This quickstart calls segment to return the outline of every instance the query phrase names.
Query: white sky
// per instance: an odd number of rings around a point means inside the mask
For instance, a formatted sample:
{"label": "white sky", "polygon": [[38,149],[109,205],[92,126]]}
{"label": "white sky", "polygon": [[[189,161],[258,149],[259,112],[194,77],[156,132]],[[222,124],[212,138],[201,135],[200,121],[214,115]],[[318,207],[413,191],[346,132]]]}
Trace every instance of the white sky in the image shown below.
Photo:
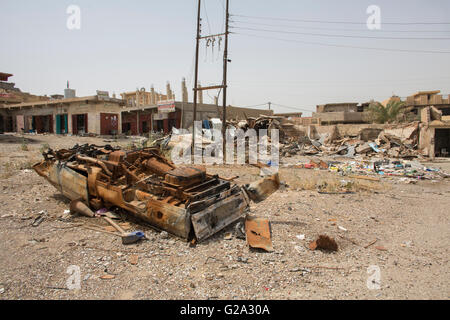
{"label": "white sky", "polygon": [[[269,102],[291,107],[272,106],[278,112],[293,112],[297,109],[313,111],[317,104],[337,102],[365,102],[371,99],[384,100],[394,93],[403,97],[420,90],[440,89],[444,95],[450,93],[450,54],[395,52],[327,46],[336,45],[411,50],[450,51],[450,40],[391,40],[351,38],[346,36],[438,38],[450,38],[450,24],[434,25],[398,25],[389,23],[450,22],[450,1],[388,0],[358,0],[350,1],[302,0],[230,0],[230,10],[233,15],[281,18],[286,20],[252,18],[232,16],[230,43],[230,54],[228,103],[239,106],[248,106]],[[11,79],[21,90],[37,94],[61,94],[68,80],[79,96],[92,95],[97,89],[118,93],[144,87],[148,90],[153,83],[156,90],[165,92],[165,81],[170,81],[177,98],[181,100],[181,78],[186,77],[190,89],[193,85],[193,64],[195,44],[197,0],[171,0],[163,1],[125,0],[110,1],[66,0],[50,1],[2,0],[0,6],[0,33],[2,41],[0,52],[0,71],[15,74]],[[222,75],[222,58],[215,47],[214,57],[210,48],[207,52],[204,41],[200,47],[200,78],[202,85],[220,84]],[[203,34],[223,32],[223,0],[203,0]],[[381,8],[381,30],[368,30],[365,25],[368,15],[365,10],[373,4]],[[79,5],[81,12],[81,30],[68,30],[66,26],[68,5]],[[307,35],[298,33],[343,35],[347,37],[330,37]],[[295,21],[289,19],[319,20],[323,23],[309,23]],[[246,36],[241,33],[288,40],[288,41]],[[356,22],[353,24],[326,24],[330,21]],[[274,30],[278,32],[247,30],[238,28]],[[306,44],[297,41],[318,42],[326,45]],[[205,92],[204,102],[213,102]],[[208,92],[211,97],[218,93]],[[192,90],[188,97],[192,101]]]}

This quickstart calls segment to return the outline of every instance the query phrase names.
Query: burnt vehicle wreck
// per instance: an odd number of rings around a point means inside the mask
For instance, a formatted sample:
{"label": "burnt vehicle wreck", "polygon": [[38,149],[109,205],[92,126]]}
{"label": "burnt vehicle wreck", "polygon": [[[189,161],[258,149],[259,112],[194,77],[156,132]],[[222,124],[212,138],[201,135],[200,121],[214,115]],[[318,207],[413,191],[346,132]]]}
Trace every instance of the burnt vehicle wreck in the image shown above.
{"label": "burnt vehicle wreck", "polygon": [[280,182],[277,174],[245,186],[240,186],[216,175],[208,175],[204,166],[177,166],[160,155],[159,148],[145,148],[128,152],[108,146],[76,145],[73,149],[49,150],[43,153],[44,160],[32,166],[38,174],[46,179],[66,197],[73,201],[81,201],[94,210],[117,207],[158,229],[163,230],[186,240],[194,239],[202,241],[241,218],[246,217],[250,201],[262,201],[278,189]]}

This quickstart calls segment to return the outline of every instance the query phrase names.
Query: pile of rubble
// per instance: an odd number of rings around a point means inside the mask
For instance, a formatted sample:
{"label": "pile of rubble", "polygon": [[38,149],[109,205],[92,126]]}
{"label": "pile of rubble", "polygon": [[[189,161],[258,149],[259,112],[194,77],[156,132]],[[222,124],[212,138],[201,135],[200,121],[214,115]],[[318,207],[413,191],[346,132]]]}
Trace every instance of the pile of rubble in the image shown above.
{"label": "pile of rubble", "polygon": [[268,129],[266,130],[275,129],[281,129],[281,123],[282,117],[272,116],[261,115],[261,116],[257,118],[249,117],[245,120],[237,121],[228,121],[227,124],[228,126],[232,126],[237,129],[241,129],[245,131],[249,129],[253,129],[257,131],[261,129]]}
{"label": "pile of rubble", "polygon": [[339,137],[339,133],[335,131],[330,134],[324,134],[318,139],[311,139],[306,136],[302,136],[299,138],[290,138],[285,140],[283,144],[280,144],[280,152],[282,156],[287,157],[298,155],[313,155],[354,157],[358,155],[371,157],[376,156],[407,159],[420,158],[421,154],[418,148],[418,137],[417,130],[408,133],[406,137],[389,130],[379,130],[378,136],[372,140],[362,139],[362,133],[357,137]]}
{"label": "pile of rubble", "polygon": [[360,159],[355,159],[351,161],[327,161],[320,159],[312,158],[309,163],[298,164],[292,167],[310,169],[327,170],[331,172],[335,172],[343,176],[348,176],[352,178],[357,178],[369,180],[378,181],[380,177],[398,177],[403,178],[405,182],[413,183],[419,180],[438,180],[450,177],[450,174],[446,173],[439,169],[425,166],[416,160],[397,160],[377,158],[368,160]]}

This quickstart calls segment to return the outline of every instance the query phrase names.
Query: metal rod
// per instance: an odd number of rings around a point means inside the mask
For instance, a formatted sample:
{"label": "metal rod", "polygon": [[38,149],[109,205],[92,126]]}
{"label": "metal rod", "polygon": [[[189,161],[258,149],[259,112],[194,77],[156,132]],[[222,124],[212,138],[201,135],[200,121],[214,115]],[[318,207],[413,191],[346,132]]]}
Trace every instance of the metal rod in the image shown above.
{"label": "metal rod", "polygon": [[197,88],[193,90],[201,91],[210,90],[223,88],[226,86],[222,85],[218,85],[214,86],[203,87]]}
{"label": "metal rod", "polygon": [[229,24],[229,0],[226,0],[226,18],[225,41],[224,53],[223,78],[223,113],[222,118],[223,116],[222,122],[223,154],[223,158],[225,161],[226,153],[226,114],[227,92],[227,75],[228,53],[228,46]]}
{"label": "metal rod", "polygon": [[201,11],[201,0],[198,0],[198,5],[197,28],[196,46],[195,65],[195,71],[194,88],[193,111],[193,115],[192,148],[192,156],[193,156],[195,148],[195,122],[197,118],[196,116],[197,114],[197,100],[198,78],[198,74],[199,52],[199,42],[201,38],[201,17],[200,19]]}
{"label": "metal rod", "polygon": [[209,35],[200,37],[200,39],[205,39],[214,37],[219,36],[225,35],[225,33],[221,33],[219,34]]}

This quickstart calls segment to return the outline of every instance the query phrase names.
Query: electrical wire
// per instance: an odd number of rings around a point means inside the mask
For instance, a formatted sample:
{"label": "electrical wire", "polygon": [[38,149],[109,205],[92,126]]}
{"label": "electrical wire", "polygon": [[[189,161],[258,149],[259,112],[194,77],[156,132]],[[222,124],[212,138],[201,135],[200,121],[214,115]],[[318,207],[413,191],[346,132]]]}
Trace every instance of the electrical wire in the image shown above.
{"label": "electrical wire", "polygon": [[311,36],[328,37],[348,38],[371,39],[394,40],[422,40],[420,41],[427,40],[450,40],[450,37],[429,38],[407,37],[388,37],[368,36],[364,36],[346,35],[338,34],[334,35],[330,34],[314,33],[299,32],[289,31],[277,30],[261,29],[255,28],[235,27],[231,28],[237,29],[253,31],[259,31],[275,33],[291,34],[295,34]]}
{"label": "electrical wire", "polygon": [[420,53],[444,54],[450,54],[450,51],[443,51],[421,50],[399,49],[386,48],[368,47],[358,46],[346,45],[332,44],[306,41],[293,39],[287,39],[272,37],[262,36],[253,34],[249,34],[238,32],[234,32],[234,34],[242,35],[246,36],[266,39],[283,41],[290,42],[294,42],[312,45],[324,46],[333,47],[347,48],[358,49],[373,50],[380,51],[397,52]]}
{"label": "electrical wire", "polygon": [[[273,20],[288,21],[292,21],[308,23],[314,23],[337,24],[344,24],[363,25],[367,24],[364,22],[358,22],[340,21],[318,20],[297,19],[285,18],[268,17],[254,16],[240,15],[230,14],[232,16],[255,19]],[[388,25],[450,25],[450,22],[383,22],[383,24]]]}
{"label": "electrical wire", "polygon": [[208,14],[207,14],[206,1],[203,1],[203,3],[205,14],[207,21],[209,33],[209,34],[213,33],[211,32],[211,28],[210,24]]}
{"label": "electrical wire", "polygon": [[239,106],[242,108],[248,108],[259,107],[264,106],[269,104],[266,102],[264,103],[257,104],[253,105],[245,106]]}
{"label": "electrical wire", "polygon": [[305,26],[292,25],[280,24],[270,24],[254,22],[234,20],[230,20],[231,23],[246,24],[262,26],[279,27],[283,27],[299,29],[314,30],[337,31],[341,31],[360,32],[365,31],[369,32],[384,33],[449,33],[450,30],[368,30],[367,28],[359,29],[337,28],[328,28]]}
{"label": "electrical wire", "polygon": [[272,101],[272,105],[280,107],[283,107],[289,109],[302,111],[307,112],[314,112],[313,110],[307,109],[300,107],[295,107],[283,105],[277,103],[273,103]]}

